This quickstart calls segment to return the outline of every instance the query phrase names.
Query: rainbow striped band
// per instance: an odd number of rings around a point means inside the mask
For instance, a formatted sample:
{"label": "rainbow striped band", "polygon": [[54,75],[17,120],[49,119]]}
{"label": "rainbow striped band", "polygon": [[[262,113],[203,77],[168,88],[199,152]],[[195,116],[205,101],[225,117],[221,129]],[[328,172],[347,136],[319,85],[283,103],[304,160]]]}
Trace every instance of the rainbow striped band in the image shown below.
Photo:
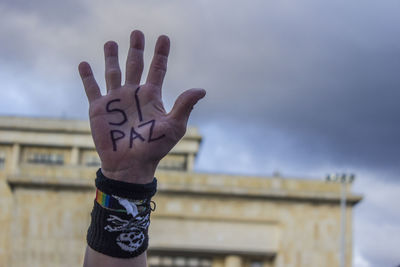
{"label": "rainbow striped band", "polygon": [[96,192],[96,202],[102,206],[104,208],[120,212],[126,212],[126,209],[122,206],[120,204],[118,200],[112,196],[105,193],[97,189]]}

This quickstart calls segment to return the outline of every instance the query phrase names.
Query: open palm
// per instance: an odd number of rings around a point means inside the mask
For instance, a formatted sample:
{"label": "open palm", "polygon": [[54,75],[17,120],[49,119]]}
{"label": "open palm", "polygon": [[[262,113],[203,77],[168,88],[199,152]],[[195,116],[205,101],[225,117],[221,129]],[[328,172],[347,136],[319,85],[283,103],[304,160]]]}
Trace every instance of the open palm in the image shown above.
{"label": "open palm", "polygon": [[89,113],[91,130],[94,142],[102,163],[102,173],[110,178],[138,183],[146,183],[152,180],[158,163],[174,146],[184,135],[191,110],[198,100],[205,96],[205,91],[201,89],[190,89],[181,94],[177,99],[171,112],[166,113],[161,98],[162,83],[166,72],[170,44],[167,36],[160,36],[157,41],[153,58],[145,85],[140,85],[143,67],[144,35],[139,31],[133,31],[130,40],[130,45],[126,65],[126,79],[125,84],[121,86],[121,73],[118,58],[118,47],[116,43],[111,41],[104,44],[105,64],[106,68],[105,72],[107,95],[102,95],[88,63],[82,62],[79,66],[79,70],[89,102]]}

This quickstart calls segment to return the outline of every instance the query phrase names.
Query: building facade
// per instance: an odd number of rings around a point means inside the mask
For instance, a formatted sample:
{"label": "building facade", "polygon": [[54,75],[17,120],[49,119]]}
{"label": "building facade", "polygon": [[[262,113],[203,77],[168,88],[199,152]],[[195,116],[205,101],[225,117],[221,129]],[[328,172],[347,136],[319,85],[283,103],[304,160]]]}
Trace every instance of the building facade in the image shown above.
{"label": "building facade", "polygon": [[[193,171],[194,161],[202,138],[195,128],[190,128],[185,136],[160,164],[156,176],[159,182],[157,194],[154,199],[158,206],[152,215],[150,228],[149,267],[156,267],[302,267],[337,267],[339,263],[340,204],[340,184],[306,179],[291,179],[279,177],[258,177],[197,173]],[[100,164],[91,136],[88,122],[81,121],[15,117],[0,117],[0,266],[13,267],[82,266],[86,243],[85,239],[95,192],[94,183],[95,173]],[[347,231],[346,242],[347,266],[351,266],[352,244],[352,209],[362,198],[351,193],[350,184],[347,189]]]}

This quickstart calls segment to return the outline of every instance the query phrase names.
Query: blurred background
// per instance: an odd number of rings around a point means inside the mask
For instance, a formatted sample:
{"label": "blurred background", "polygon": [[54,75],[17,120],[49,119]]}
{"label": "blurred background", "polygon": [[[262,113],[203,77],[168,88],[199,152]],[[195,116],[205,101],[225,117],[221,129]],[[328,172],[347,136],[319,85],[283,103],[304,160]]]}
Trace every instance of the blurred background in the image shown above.
{"label": "blurred background", "polygon": [[354,208],[353,235],[353,267],[400,265],[400,207],[397,203],[400,190],[400,104],[400,2],[395,0],[379,1],[258,1],[103,1],[57,1],[41,0],[37,1],[3,0],[0,4],[0,78],[2,85],[0,92],[0,115],[29,116],[87,120],[88,105],[77,70],[79,62],[85,60],[91,64],[99,84],[104,88],[103,44],[110,39],[118,42],[122,70],[128,48],[130,31],[140,29],[146,35],[145,70],[148,68],[157,35],[166,34],[171,38],[171,50],[167,74],[163,89],[163,96],[167,110],[172,106],[177,95],[187,88],[199,87],[207,89],[207,95],[195,108],[189,124],[197,126],[203,138],[194,168],[198,172],[266,176],[277,175],[285,177],[314,179],[322,181],[328,173],[356,173],[353,191],[364,195],[364,199]]}

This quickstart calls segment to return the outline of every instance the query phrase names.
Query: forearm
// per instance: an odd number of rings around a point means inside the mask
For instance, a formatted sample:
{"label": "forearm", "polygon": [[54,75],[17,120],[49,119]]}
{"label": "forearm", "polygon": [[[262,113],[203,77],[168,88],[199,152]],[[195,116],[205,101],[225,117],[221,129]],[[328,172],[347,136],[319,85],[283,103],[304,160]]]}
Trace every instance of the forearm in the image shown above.
{"label": "forearm", "polygon": [[134,258],[125,259],[112,257],[99,253],[87,246],[85,256],[84,263],[84,267],[147,267],[147,261],[146,252],[145,252],[138,256]]}

